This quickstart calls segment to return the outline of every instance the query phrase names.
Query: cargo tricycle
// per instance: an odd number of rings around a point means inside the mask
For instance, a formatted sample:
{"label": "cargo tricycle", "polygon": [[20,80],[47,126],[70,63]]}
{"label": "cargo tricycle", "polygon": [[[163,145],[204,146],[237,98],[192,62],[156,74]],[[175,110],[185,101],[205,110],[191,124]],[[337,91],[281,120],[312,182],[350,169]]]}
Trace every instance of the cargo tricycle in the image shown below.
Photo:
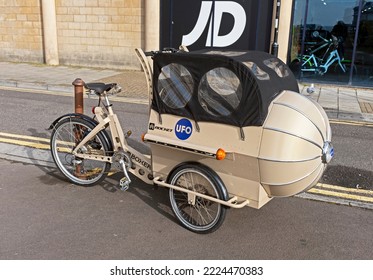
{"label": "cargo tricycle", "polygon": [[93,108],[93,117],[78,113],[71,113],[61,116],[52,123],[51,152],[58,169],[74,184],[86,186],[98,184],[110,173],[112,164],[120,165],[124,175],[119,183],[121,190],[127,190],[131,183],[129,172],[148,184],[168,188],[171,207],[176,217],[185,228],[197,233],[209,233],[219,228],[223,223],[227,209],[249,207],[259,209],[275,197],[288,197],[305,191],[317,183],[335,153],[331,143],[331,131],[329,121],[323,109],[315,102],[300,94],[297,82],[289,68],[279,59],[267,53],[255,51],[231,51],[210,49],[190,52],[184,48],[179,50],[171,49],[148,52],[136,48],[136,53],[143,67],[149,91],[149,118],[147,130],[142,139],[150,147],[151,155],[145,155],[128,145],[127,138],[132,133],[123,131],[109,98],[121,89],[116,83],[84,83],[86,91],[98,95],[98,106]]}

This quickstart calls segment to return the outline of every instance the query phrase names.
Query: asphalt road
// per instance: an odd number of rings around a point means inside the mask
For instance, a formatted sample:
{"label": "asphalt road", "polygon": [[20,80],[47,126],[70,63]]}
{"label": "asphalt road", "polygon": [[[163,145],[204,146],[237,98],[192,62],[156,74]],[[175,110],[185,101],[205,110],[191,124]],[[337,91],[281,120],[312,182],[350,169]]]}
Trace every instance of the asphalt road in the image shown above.
{"label": "asphalt road", "polygon": [[182,228],[172,214],[165,189],[156,189],[135,179],[128,192],[118,191],[116,178],[110,179],[100,186],[88,188],[75,186],[65,181],[56,170],[0,160],[1,169],[3,174],[0,184],[0,259],[203,259],[373,259],[372,235],[373,227],[372,211],[363,209],[307,200],[299,198],[275,199],[259,210],[248,208],[230,210],[222,227],[211,235],[197,235]]}
{"label": "asphalt road", "polygon": [[[0,190],[0,259],[210,259],[373,259],[372,233],[373,229],[372,210],[307,200],[295,197],[274,199],[259,210],[249,208],[229,210],[223,226],[217,231],[208,235],[193,234],[181,227],[173,215],[168,201],[167,190],[162,188],[157,189],[134,178],[130,189],[126,192],[118,191],[118,177],[109,178],[101,185],[88,188],[75,186],[66,181],[55,169],[5,160],[0,160],[1,171]],[[49,138],[49,132],[45,130],[56,117],[73,110],[72,97],[6,91],[0,90],[0,97],[4,108],[0,111],[0,132]],[[333,142],[337,153],[329,171],[323,179],[333,184],[371,187],[372,177],[372,150],[373,128],[337,124],[332,127],[334,135]],[[123,124],[133,131],[133,138],[137,140],[146,129],[147,106],[116,102],[115,108]],[[94,104],[93,100],[86,100],[86,112]]]}
{"label": "asphalt road", "polygon": [[373,124],[370,126],[354,126],[343,124],[332,123],[332,142],[335,149],[335,156],[326,171],[322,179],[322,182],[352,188],[373,189]]}

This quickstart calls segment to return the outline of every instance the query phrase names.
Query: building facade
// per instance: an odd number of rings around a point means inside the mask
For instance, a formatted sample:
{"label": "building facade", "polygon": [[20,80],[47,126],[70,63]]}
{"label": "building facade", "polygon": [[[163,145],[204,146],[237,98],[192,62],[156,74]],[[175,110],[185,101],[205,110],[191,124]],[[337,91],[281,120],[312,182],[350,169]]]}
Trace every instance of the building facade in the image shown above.
{"label": "building facade", "polygon": [[[156,1],[132,0],[0,0],[0,59],[6,61],[44,63],[55,65],[60,64],[127,69],[139,69],[139,65],[134,53],[134,48],[145,47],[146,43],[151,44],[155,35],[151,31],[157,28],[159,13],[155,12],[154,15],[146,15],[145,11],[159,11]],[[145,16],[151,16],[151,21],[156,23],[146,30]]]}
{"label": "building facade", "polygon": [[20,62],[27,62],[113,68],[118,69],[141,69],[133,49],[140,47],[148,50],[166,46],[175,47],[182,43],[192,49],[211,47],[222,47],[232,49],[255,49],[270,52],[276,38],[278,45],[278,56],[292,67],[298,78],[303,81],[334,83],[372,87],[373,71],[373,1],[359,0],[239,0],[232,1],[214,0],[205,1],[193,0],[189,1],[181,0],[0,0],[0,60]]}
{"label": "building facade", "polygon": [[[0,60],[19,62],[46,63],[53,65],[61,64],[82,66],[105,67],[123,69],[141,69],[134,53],[134,48],[141,47],[147,49],[158,49],[168,36],[173,36],[162,31],[167,23],[172,26],[185,25],[185,21],[168,20],[164,8],[179,7],[181,2],[189,5],[187,11],[181,10],[187,20],[192,6],[199,14],[199,9],[202,4],[206,7],[214,5],[215,9],[227,7],[228,11],[217,10],[216,14],[222,16],[224,21],[228,14],[228,33],[232,21],[229,16],[234,16],[234,12],[229,13],[230,7],[245,7],[246,22],[250,29],[241,34],[241,41],[250,41],[246,48],[259,48],[268,51],[270,39],[274,34],[269,34],[274,24],[273,18],[276,3],[272,4],[273,0],[233,1],[203,1],[195,0],[191,1],[169,0],[0,0]],[[281,27],[283,35],[279,37],[280,46],[279,55],[283,60],[286,56],[287,40],[289,33],[292,0],[283,0],[281,15],[282,20]],[[264,27],[249,18],[257,18],[257,10],[265,19]],[[261,33],[266,35],[254,45],[250,38]],[[215,37],[219,39],[227,39],[217,33]],[[241,16],[233,20],[242,20]],[[215,21],[217,26],[218,22],[216,16]],[[219,27],[226,27],[222,23]]]}

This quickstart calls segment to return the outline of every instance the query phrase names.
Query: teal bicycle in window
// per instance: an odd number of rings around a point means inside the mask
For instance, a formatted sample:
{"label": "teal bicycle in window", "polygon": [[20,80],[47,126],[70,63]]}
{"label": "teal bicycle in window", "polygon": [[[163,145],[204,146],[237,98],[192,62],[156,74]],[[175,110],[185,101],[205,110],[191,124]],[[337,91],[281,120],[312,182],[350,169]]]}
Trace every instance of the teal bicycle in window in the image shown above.
{"label": "teal bicycle in window", "polygon": [[[325,42],[321,46],[309,52],[309,54],[300,55],[295,59],[291,62],[290,67],[294,72],[309,72],[314,73],[319,75],[323,75],[327,73],[332,65],[334,65],[334,72],[348,73],[347,65],[351,64],[351,60],[347,60],[343,59],[338,51],[338,46],[339,44],[337,36],[331,35],[331,39],[326,39],[320,35],[318,31],[314,31],[312,35],[313,37],[323,39],[321,40]],[[328,47],[324,54],[322,58],[316,56],[315,53],[322,49]]]}

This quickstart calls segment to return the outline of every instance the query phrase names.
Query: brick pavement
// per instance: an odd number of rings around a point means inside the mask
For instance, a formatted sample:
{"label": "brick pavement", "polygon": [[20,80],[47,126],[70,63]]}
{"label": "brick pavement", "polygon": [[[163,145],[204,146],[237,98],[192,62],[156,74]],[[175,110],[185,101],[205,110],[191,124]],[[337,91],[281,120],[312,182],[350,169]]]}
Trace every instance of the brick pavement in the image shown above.
{"label": "brick pavement", "polygon": [[147,93],[148,91],[145,77],[144,72],[138,71],[123,71],[122,73],[112,76],[96,80],[98,82],[106,82],[104,83],[114,82],[118,83],[122,88],[122,92],[117,95],[123,97],[136,98],[141,98],[146,99],[148,98]]}

